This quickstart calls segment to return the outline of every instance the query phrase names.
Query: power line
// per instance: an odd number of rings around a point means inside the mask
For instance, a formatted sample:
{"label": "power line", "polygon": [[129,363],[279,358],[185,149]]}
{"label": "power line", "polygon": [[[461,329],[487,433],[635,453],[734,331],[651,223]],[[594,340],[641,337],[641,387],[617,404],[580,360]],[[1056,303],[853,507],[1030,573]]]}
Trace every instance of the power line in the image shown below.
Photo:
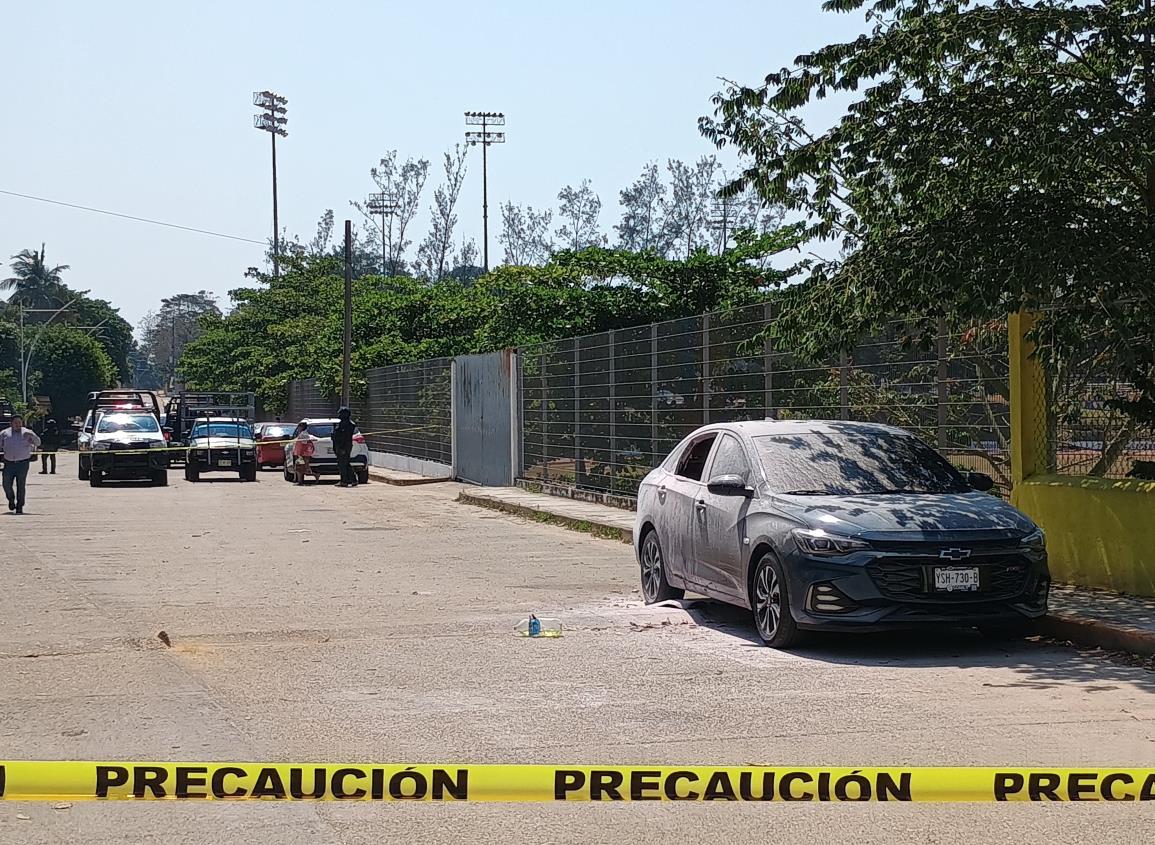
{"label": "power line", "polygon": [[228,234],[152,219],[140,217],[51,199],[47,198],[0,189],[0,194],[22,198],[110,216],[186,231],[265,246],[266,242]]}

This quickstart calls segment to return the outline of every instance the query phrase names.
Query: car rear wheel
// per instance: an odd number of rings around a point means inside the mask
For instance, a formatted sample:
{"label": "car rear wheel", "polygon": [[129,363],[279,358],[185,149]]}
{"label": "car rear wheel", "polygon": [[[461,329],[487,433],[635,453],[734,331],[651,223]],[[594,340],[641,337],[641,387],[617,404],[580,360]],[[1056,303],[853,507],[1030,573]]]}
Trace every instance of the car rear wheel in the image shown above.
{"label": "car rear wheel", "polygon": [[356,472],[356,477],[359,484],[367,484],[369,481],[369,472],[367,467],[363,469],[358,469]]}
{"label": "car rear wheel", "polygon": [[257,468],[255,464],[252,464],[241,468],[240,477],[242,481],[251,482],[256,481],[257,475]]}
{"label": "car rear wheel", "polygon": [[760,638],[769,646],[775,648],[787,648],[798,643],[802,636],[790,611],[786,581],[780,564],[772,553],[766,552],[757,562],[751,588],[751,603],[755,622]]}
{"label": "car rear wheel", "polygon": [[168,482],[168,475],[167,470],[156,470],[151,473],[151,481],[154,486],[167,486]]}
{"label": "car rear wheel", "polygon": [[103,473],[98,470],[90,470],[88,477],[89,482],[91,487],[98,487],[102,486],[103,480]]}
{"label": "car rear wheel", "polygon": [[685,590],[671,586],[667,579],[663,555],[656,531],[651,529],[643,539],[640,557],[641,581],[643,595],[646,605],[662,601],[683,598]]}
{"label": "car rear wheel", "polygon": [[195,482],[199,481],[199,470],[191,464],[186,464],[185,471],[185,480],[191,482]]}
{"label": "car rear wheel", "polygon": [[90,479],[90,470],[82,456],[78,461],[78,480],[82,481],[86,481]]}

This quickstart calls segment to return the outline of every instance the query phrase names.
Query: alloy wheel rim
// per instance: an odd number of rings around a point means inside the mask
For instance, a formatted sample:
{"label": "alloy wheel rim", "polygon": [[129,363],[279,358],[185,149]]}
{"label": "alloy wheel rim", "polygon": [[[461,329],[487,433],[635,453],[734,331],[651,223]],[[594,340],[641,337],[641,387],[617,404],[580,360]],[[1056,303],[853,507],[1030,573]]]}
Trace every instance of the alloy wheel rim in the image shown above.
{"label": "alloy wheel rim", "polygon": [[652,534],[646,540],[643,547],[642,560],[642,572],[643,588],[647,599],[655,599],[659,591],[661,579],[661,554],[656,540]]}
{"label": "alloy wheel rim", "polygon": [[776,633],[780,623],[781,615],[781,588],[776,574],[772,566],[765,564],[759,570],[756,578],[755,591],[755,610],[756,620],[761,633],[765,639],[771,639]]}

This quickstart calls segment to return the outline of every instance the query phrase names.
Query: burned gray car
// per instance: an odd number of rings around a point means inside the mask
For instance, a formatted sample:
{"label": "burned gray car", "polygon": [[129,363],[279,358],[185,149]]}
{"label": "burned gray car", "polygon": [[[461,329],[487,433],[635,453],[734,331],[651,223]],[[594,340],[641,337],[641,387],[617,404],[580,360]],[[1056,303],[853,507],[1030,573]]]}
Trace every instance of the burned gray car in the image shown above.
{"label": "burned gray car", "polygon": [[653,603],[695,592],[750,609],[760,636],[768,645],[783,648],[796,644],[806,630],[854,631],[910,629],[926,626],[972,626],[996,636],[1021,634],[1046,611],[1050,583],[1043,533],[1025,514],[988,492],[994,484],[986,474],[962,473],[918,437],[898,428],[857,422],[765,420],[705,426],[686,438],[641,482],[634,542],[646,602]]}

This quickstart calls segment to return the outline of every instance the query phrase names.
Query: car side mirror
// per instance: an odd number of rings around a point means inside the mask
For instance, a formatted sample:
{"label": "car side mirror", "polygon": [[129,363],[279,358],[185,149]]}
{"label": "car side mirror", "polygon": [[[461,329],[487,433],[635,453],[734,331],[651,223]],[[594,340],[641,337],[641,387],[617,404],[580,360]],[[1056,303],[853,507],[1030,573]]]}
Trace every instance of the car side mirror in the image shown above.
{"label": "car side mirror", "polygon": [[740,476],[731,474],[718,476],[709,480],[707,487],[710,492],[720,495],[741,496],[752,499],[755,491]]}
{"label": "car side mirror", "polygon": [[966,478],[969,485],[974,489],[981,492],[987,492],[994,488],[995,484],[993,478],[985,473],[977,472],[968,472]]}

